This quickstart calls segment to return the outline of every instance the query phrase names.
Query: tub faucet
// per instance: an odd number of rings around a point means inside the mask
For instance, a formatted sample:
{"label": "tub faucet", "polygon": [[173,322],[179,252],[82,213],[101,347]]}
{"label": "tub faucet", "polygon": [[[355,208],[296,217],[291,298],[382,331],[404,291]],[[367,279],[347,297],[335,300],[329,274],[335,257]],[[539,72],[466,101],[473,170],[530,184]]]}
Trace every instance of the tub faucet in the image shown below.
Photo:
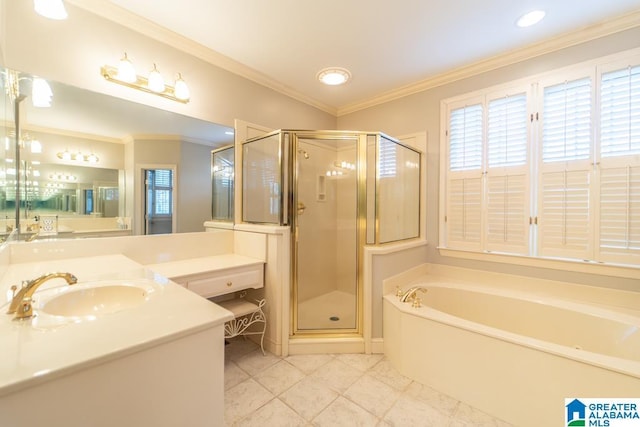
{"label": "tub faucet", "polygon": [[417,292],[420,291],[424,293],[428,291],[426,288],[420,286],[416,286],[409,289],[400,296],[400,301],[403,302],[407,302],[412,300],[415,299],[416,295]]}
{"label": "tub faucet", "polygon": [[47,281],[56,278],[64,278],[69,285],[77,284],[77,277],[70,273],[49,273],[32,280],[28,281],[19,289],[14,285],[10,288],[13,290],[13,297],[8,310],[7,314],[15,314],[15,319],[22,319],[31,317],[33,315],[32,304],[32,296],[38,287]]}

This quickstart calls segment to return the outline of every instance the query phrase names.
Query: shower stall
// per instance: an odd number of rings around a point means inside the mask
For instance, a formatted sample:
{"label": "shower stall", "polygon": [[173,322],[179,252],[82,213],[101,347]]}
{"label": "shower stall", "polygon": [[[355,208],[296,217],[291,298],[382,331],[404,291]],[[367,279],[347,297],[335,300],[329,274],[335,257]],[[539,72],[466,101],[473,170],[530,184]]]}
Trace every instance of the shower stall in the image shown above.
{"label": "shower stall", "polygon": [[364,247],[420,237],[420,153],[381,133],[368,132],[279,130],[245,141],[242,146],[242,220],[249,223],[274,224],[291,227],[291,296],[290,333],[291,337],[328,336],[357,336],[362,334],[362,299],[363,291],[362,268]]}

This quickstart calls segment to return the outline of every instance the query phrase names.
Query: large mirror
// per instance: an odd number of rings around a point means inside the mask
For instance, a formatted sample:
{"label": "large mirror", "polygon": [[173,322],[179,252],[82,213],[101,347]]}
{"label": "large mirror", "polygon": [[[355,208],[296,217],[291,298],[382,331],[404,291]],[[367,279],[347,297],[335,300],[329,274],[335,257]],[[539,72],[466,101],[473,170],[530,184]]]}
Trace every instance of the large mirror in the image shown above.
{"label": "large mirror", "polygon": [[[2,118],[0,160],[0,222],[0,233],[7,233],[19,223],[21,232],[27,236],[41,218],[54,218],[54,225],[61,237],[84,237],[88,235],[143,234],[145,229],[136,225],[143,223],[145,208],[144,175],[146,168],[169,167],[176,169],[176,190],[186,205],[174,204],[175,214],[179,219],[172,232],[202,231],[204,221],[211,219],[211,168],[208,154],[214,149],[233,144],[233,128],[181,115],[52,81],[46,81],[51,95],[45,95],[44,104],[50,97],[50,106],[42,107],[42,95],[35,92],[43,84],[37,77],[13,70],[2,69]],[[20,123],[16,131],[16,117]],[[16,151],[16,139],[20,147]],[[201,201],[206,194],[209,199]]]}

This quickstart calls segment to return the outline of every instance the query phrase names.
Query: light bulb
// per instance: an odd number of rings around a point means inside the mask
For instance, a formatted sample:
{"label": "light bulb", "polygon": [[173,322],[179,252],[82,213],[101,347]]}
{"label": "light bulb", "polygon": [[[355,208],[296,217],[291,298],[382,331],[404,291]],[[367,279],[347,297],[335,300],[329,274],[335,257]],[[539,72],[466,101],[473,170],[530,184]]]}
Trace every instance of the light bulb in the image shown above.
{"label": "light bulb", "polygon": [[164,80],[162,76],[157,69],[155,63],[154,66],[150,73],[148,77],[148,88],[153,91],[158,93],[162,93],[165,89],[165,85]]}
{"label": "light bulb", "polygon": [[178,74],[178,77],[175,82],[174,89],[174,93],[175,97],[179,99],[185,101],[190,99],[190,93],[188,87],[186,83],[182,78],[180,74]]}
{"label": "light bulb", "polygon": [[30,146],[31,144],[31,153],[42,153],[42,144],[37,140],[32,140]]}
{"label": "light bulb", "polygon": [[128,58],[125,51],[124,57],[120,60],[116,77],[117,79],[127,83],[133,83],[137,81],[137,77],[135,69],[132,63]]}
{"label": "light bulb", "polygon": [[34,8],[37,13],[47,18],[57,20],[62,20],[67,19],[68,15],[62,0],[34,0]]}
{"label": "light bulb", "polygon": [[34,107],[50,107],[52,99],[53,93],[50,86],[46,80],[38,77],[34,77],[32,83],[32,103]]}

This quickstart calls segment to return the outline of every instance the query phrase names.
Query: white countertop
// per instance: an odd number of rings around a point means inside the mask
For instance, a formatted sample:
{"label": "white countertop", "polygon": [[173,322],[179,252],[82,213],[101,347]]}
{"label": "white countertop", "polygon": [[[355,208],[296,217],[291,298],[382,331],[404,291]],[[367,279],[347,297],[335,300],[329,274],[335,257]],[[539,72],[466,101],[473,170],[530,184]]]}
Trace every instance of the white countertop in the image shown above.
{"label": "white countertop", "polygon": [[[233,317],[230,312],[185,289],[122,255],[101,256],[50,261],[10,264],[7,272],[0,280],[0,289],[3,293],[0,308],[0,346],[2,357],[0,363],[0,396],[82,369],[184,336],[224,323]],[[13,284],[20,285],[22,280],[33,279],[43,274],[57,271],[70,272],[78,278],[77,288],[91,281],[115,283],[134,282],[144,283],[152,287],[147,301],[135,308],[99,316],[92,320],[72,321],[40,312],[34,319],[23,321],[13,321],[13,315],[4,314],[7,308],[6,290]],[[61,279],[54,279],[41,286],[38,291],[44,291],[41,296],[58,291],[60,287],[69,286]],[[37,291],[34,296],[36,304],[39,296]]]}
{"label": "white countertop", "polygon": [[145,265],[149,269],[171,279],[216,271],[222,271],[235,268],[264,264],[262,260],[235,254],[226,254],[222,255],[209,256],[155,264]]}

